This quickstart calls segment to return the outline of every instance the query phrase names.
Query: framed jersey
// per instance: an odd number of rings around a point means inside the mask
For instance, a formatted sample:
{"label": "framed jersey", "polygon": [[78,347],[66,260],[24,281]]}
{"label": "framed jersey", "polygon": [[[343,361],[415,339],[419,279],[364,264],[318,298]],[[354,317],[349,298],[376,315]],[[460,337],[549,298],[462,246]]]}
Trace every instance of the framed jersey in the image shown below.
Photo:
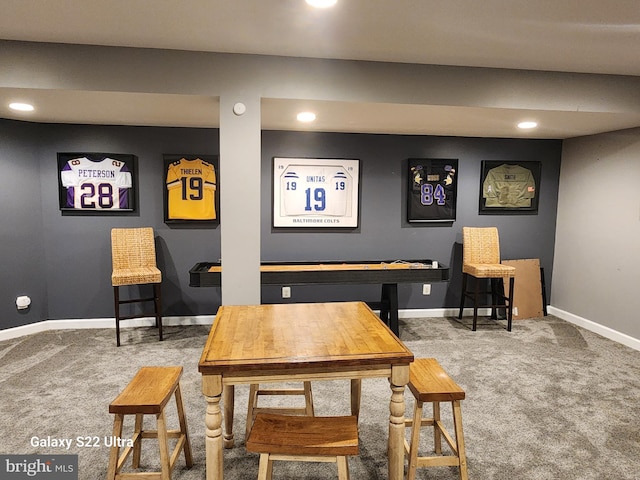
{"label": "framed jersey", "polygon": [[186,222],[219,223],[219,193],[217,177],[218,173],[218,157],[213,155],[164,154],[164,216],[165,223]]}
{"label": "framed jersey", "polygon": [[535,161],[521,161],[517,162],[505,161],[482,161],[479,208],[479,214],[536,214],[538,209],[541,168],[541,162]]}
{"label": "framed jersey", "polygon": [[458,159],[435,159],[409,158],[408,163],[408,182],[407,221],[412,222],[453,222],[456,218],[457,186],[457,179]]}
{"label": "framed jersey", "polygon": [[358,228],[359,208],[359,159],[332,159],[286,158],[276,157],[273,161],[273,227],[339,227]]}
{"label": "framed jersey", "polygon": [[104,214],[110,214],[135,211],[136,205],[136,173],[137,159],[134,155],[126,154],[96,153],[57,153],[60,209],[65,213],[71,212],[91,215]]}

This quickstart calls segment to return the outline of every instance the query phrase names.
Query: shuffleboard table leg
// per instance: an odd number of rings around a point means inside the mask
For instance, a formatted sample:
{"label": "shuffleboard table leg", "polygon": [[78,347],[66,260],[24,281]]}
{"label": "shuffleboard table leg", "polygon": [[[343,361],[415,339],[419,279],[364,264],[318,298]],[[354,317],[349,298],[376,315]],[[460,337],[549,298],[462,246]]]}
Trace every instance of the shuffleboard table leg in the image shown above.
{"label": "shuffleboard table leg", "polygon": [[[398,292],[397,283],[382,284],[381,305],[382,303],[381,312],[381,316],[396,336],[399,336],[398,305]],[[388,306],[388,324],[386,320],[387,314],[387,304]],[[383,315],[382,309],[384,309],[384,317]]]}

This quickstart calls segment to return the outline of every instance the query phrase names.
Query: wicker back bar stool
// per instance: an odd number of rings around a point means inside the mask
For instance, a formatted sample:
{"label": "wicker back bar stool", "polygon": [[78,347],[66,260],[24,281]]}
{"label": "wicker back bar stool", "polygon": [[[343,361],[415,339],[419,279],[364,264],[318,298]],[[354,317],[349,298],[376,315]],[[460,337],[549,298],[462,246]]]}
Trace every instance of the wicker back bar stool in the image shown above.
{"label": "wicker back bar stool", "polygon": [[[112,257],[112,284],[114,291],[114,298],[117,346],[120,346],[120,321],[151,316],[155,318],[155,323],[159,331],[159,340],[163,341],[161,305],[161,286],[162,275],[156,264],[156,256],[154,232],[150,226],[140,228],[112,228],[111,233]],[[149,297],[135,297],[124,300],[120,298],[120,286],[144,285],[151,284],[153,289],[153,295]],[[154,309],[152,313],[139,313],[122,315],[120,306],[124,304],[141,303],[144,302],[153,302]]]}
{"label": "wicker back bar stool", "polygon": [[[478,307],[491,307],[491,319],[497,319],[497,309],[502,308],[506,309],[507,323],[507,330],[511,332],[512,324],[513,302],[515,267],[500,264],[500,250],[498,232],[497,227],[463,227],[463,264],[462,269],[463,273],[461,297],[458,319],[462,319],[465,301],[468,297],[473,303],[473,332],[477,329]],[[480,284],[483,279],[490,279],[490,291],[480,291]],[[508,295],[505,295],[500,283],[509,278],[509,288]],[[472,291],[467,291],[468,277],[474,277],[474,287]],[[486,294],[491,294],[491,303],[484,305],[482,300]]]}

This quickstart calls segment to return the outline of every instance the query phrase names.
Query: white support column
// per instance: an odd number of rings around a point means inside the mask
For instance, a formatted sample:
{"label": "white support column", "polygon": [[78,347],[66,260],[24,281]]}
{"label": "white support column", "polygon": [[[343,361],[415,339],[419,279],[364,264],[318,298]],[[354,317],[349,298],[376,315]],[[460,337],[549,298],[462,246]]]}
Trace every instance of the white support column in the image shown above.
{"label": "white support column", "polygon": [[261,144],[260,96],[256,94],[236,93],[231,92],[220,97],[220,216],[222,272],[222,287],[221,296],[223,305],[260,304],[260,226],[261,198],[260,194]]}

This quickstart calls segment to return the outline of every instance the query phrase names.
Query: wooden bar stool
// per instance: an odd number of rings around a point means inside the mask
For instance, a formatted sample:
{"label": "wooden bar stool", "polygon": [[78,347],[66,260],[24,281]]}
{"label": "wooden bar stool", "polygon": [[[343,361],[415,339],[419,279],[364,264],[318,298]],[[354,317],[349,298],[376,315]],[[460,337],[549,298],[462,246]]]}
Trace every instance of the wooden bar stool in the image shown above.
{"label": "wooden bar stool", "polygon": [[[246,434],[245,438],[248,438],[254,421],[258,413],[280,413],[290,415],[299,415],[314,416],[314,409],[311,382],[305,381],[302,388],[261,388],[259,384],[251,384],[250,387],[246,425]],[[260,396],[278,396],[281,395],[289,395],[304,396],[305,402],[305,407],[260,407],[258,404]]]}
{"label": "wooden bar stool", "polygon": [[[465,397],[465,392],[451,379],[434,358],[424,358],[415,360],[410,366],[410,374],[409,387],[415,398],[413,420],[405,419],[405,425],[411,427],[411,439],[410,443],[405,440],[405,452],[408,457],[408,469],[407,480],[415,480],[416,467],[445,466],[458,466],[461,480],[468,480],[460,403]],[[434,428],[434,450],[437,456],[418,457],[420,430],[422,426],[430,426]],[[453,413],[455,436],[455,441],[441,422],[440,411],[440,402],[451,402]],[[423,402],[431,402],[433,406],[433,418],[422,418]],[[445,456],[441,454],[442,435],[452,450],[452,455]]]}
{"label": "wooden bar stool", "polygon": [[260,458],[258,480],[268,480],[272,478],[273,461],[337,462],[339,480],[349,480],[349,474],[347,456],[359,453],[357,420],[355,416],[341,417],[314,417],[259,413],[255,419],[254,424],[246,444],[247,451],[260,453]]}
{"label": "wooden bar stool", "polygon": [[[193,463],[179,382],[184,367],[142,367],[127,386],[109,406],[109,412],[115,414],[113,437],[122,438],[124,415],[135,415],[135,426],[133,436],[119,457],[119,441],[111,448],[107,476],[107,480],[117,480],[150,479],[169,480],[179,454],[183,450],[187,467],[191,467]],[[141,442],[143,438],[158,438],[161,470],[153,472],[120,473],[129,455],[133,452],[132,466],[135,470],[139,468],[141,453]],[[180,428],[179,430],[167,430],[164,408],[173,394],[175,397]],[[156,415],[157,430],[143,430],[143,415]],[[177,438],[177,443],[170,457],[168,438]]]}

